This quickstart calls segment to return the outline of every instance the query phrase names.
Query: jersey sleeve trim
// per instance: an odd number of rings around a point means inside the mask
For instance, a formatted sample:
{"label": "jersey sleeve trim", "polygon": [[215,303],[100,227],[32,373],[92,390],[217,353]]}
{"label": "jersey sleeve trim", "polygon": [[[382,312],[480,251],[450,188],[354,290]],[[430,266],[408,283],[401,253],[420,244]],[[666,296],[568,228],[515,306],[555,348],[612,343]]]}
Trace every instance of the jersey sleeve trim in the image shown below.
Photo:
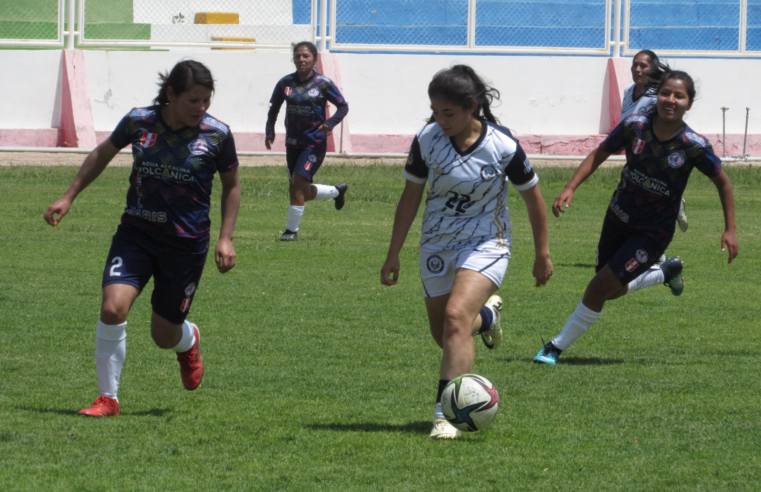
{"label": "jersey sleeve trim", "polygon": [[424,184],[427,182],[427,178],[422,178],[409,173],[405,168],[402,173],[404,177],[408,180],[418,184]]}
{"label": "jersey sleeve trim", "polygon": [[538,175],[534,174],[532,178],[527,182],[522,184],[518,184],[512,183],[513,187],[518,191],[524,191],[529,189],[537,185],[539,181]]}

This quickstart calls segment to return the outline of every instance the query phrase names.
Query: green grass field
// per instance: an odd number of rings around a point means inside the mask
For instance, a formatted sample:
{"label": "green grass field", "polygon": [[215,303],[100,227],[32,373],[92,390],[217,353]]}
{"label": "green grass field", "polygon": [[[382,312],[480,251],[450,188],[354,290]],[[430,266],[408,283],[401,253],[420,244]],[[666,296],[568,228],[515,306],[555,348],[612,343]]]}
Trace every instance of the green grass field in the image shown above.
{"label": "green grass field", "polygon": [[[327,166],[318,175],[322,183],[349,181],[349,201],[340,213],[328,201],[308,204],[297,243],[279,243],[288,203],[284,168],[241,168],[243,199],[235,241],[239,266],[223,277],[209,263],[189,318],[200,326],[206,371],[202,385],[194,393],[183,390],[173,353],[155,348],[149,335],[149,293],[139,298],[129,318],[128,352],[120,389],[121,417],[89,420],[75,414],[97,397],[93,336],[100,302],[100,277],[108,247],[124,203],[129,168],[109,168],[76,202],[71,212],[55,230],[43,223],[42,212],[68,187],[76,168],[0,167],[0,490],[233,490],[352,491],[369,490],[756,491],[761,483],[761,353],[759,268],[761,264],[761,168],[727,168],[736,193],[740,256],[729,266],[719,244],[723,221],[716,189],[696,170],[686,193],[690,230],[676,235],[670,251],[685,261],[685,294],[675,299],[665,287],[654,287],[608,304],[600,320],[552,368],[529,363],[545,340],[555,335],[577,304],[591,275],[602,217],[620,171],[604,168],[582,186],[566,216],[549,221],[555,275],[546,287],[533,288],[531,235],[523,203],[511,192],[514,253],[503,288],[505,343],[492,353],[478,343],[474,371],[494,381],[501,395],[500,415],[488,429],[452,443],[428,440],[441,353],[429,335],[417,264],[418,221],[402,254],[400,285],[382,288],[378,273],[385,257],[396,203],[404,183],[399,166]],[[545,198],[550,203],[573,170],[538,169]],[[218,226],[219,187],[215,189],[213,219]]]}

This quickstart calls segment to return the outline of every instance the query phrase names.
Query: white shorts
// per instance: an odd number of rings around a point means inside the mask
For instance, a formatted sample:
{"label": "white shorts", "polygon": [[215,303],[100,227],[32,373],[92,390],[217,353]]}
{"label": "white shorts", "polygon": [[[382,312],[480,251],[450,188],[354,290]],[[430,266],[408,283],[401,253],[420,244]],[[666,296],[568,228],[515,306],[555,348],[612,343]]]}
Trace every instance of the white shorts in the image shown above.
{"label": "white shorts", "polygon": [[420,250],[420,270],[425,298],[442,296],[451,292],[457,269],[463,268],[479,272],[488,278],[499,288],[504,278],[510,256],[510,242],[505,246],[497,246],[500,241],[503,245],[505,241],[495,239],[482,244],[476,248],[428,252]]}

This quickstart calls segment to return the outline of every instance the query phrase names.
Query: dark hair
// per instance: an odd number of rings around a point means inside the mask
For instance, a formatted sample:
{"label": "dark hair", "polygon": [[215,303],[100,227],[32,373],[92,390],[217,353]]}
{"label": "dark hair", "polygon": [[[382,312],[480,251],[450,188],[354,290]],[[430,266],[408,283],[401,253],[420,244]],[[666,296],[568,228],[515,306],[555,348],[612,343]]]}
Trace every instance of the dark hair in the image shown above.
{"label": "dark hair", "polygon": [[696,91],[694,82],[690,75],[683,71],[673,70],[669,69],[663,76],[658,84],[656,94],[659,93],[665,82],[672,79],[681,80],[684,82],[690,104],[694,102],[696,95]]}
{"label": "dark hair", "polygon": [[175,96],[192,89],[196,85],[200,85],[214,92],[214,80],[211,73],[207,67],[201,63],[193,60],[186,60],[177,63],[169,73],[159,73],[160,82],[158,84],[160,88],[157,96],[154,100],[154,104],[163,105],[168,104],[167,88],[171,87]]}
{"label": "dark hair", "polygon": [[303,41],[298,43],[293,46],[293,54],[295,54],[297,50],[301,47],[306,47],[311,53],[316,62],[318,55],[318,51],[315,45],[308,41]]}
{"label": "dark hair", "polygon": [[664,74],[670,71],[670,68],[667,63],[661,62],[655,52],[648,50],[641,50],[633,57],[632,62],[640,55],[646,55],[649,59],[650,69],[647,74],[649,79],[645,86],[645,95],[650,96],[655,96],[657,93],[659,85]]}
{"label": "dark hair", "polygon": [[[499,101],[500,95],[498,90],[487,85],[476,73],[472,68],[466,65],[455,65],[448,69],[439,71],[433,78],[428,87],[429,98],[441,98],[467,109],[475,102],[479,103],[473,115],[480,118],[482,112],[485,119],[494,123],[500,123],[491,112],[490,106],[495,99]],[[433,115],[428,122],[434,122]]]}

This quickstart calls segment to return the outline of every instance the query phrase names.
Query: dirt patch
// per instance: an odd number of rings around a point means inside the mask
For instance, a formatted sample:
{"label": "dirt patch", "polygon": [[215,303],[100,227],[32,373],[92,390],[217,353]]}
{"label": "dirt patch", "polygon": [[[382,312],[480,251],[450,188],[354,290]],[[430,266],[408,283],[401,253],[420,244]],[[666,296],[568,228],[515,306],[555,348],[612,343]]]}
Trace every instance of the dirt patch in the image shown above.
{"label": "dirt patch", "polygon": [[[0,166],[80,166],[87,155],[84,153],[28,152],[0,152]],[[358,166],[375,165],[402,165],[406,159],[400,157],[388,158],[384,157],[370,158],[340,157],[328,156],[322,165],[354,165]],[[242,167],[285,166],[285,157],[281,155],[257,155],[255,156],[238,156]],[[583,158],[581,155],[578,159],[564,160],[555,160],[543,159],[536,157],[531,159],[531,165],[537,168],[548,167],[577,167],[581,162]],[[132,165],[132,156],[128,153],[119,153],[109,165],[127,167]],[[761,161],[725,161],[723,165],[744,165],[761,166]],[[620,167],[624,162],[620,160],[609,160],[601,167]]]}

